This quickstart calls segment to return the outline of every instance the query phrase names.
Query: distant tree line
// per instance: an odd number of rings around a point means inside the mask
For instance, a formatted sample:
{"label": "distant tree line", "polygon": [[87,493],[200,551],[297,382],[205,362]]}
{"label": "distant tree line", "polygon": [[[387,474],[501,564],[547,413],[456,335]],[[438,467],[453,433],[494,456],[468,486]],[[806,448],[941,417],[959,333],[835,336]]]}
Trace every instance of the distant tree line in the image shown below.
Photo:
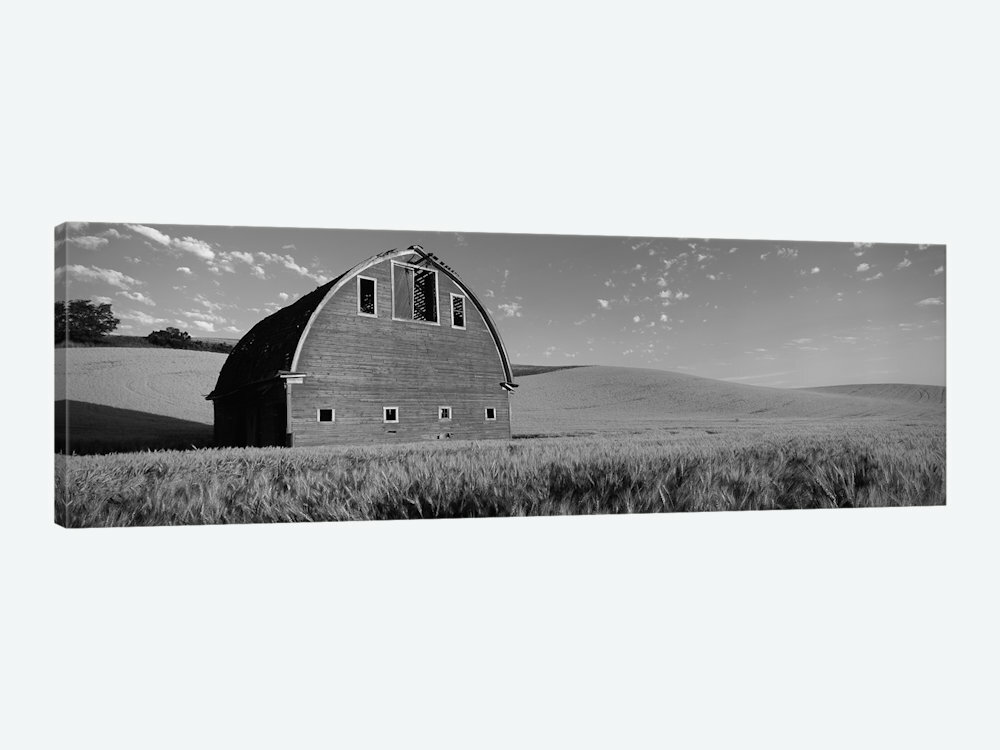
{"label": "distant tree line", "polygon": [[98,303],[87,300],[72,300],[67,302],[59,301],[55,303],[55,343],[65,345],[72,343],[108,346],[145,346],[228,353],[233,349],[233,345],[227,342],[192,339],[188,333],[173,327],[151,332],[147,337],[129,336],[109,336],[118,326],[120,320],[113,315],[110,303]]}
{"label": "distant tree line", "polygon": [[152,345],[180,349],[228,353],[233,349],[233,345],[225,342],[214,342],[192,339],[188,333],[175,327],[167,327],[166,329],[152,332],[146,338]]}

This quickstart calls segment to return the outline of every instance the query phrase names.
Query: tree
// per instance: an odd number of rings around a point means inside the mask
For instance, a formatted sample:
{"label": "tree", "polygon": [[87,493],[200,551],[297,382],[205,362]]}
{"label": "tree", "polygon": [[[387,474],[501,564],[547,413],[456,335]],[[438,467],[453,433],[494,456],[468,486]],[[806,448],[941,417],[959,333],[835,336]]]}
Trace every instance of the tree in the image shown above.
{"label": "tree", "polygon": [[105,335],[117,328],[120,320],[113,316],[110,303],[99,304],[86,300],[79,299],[67,302],[59,301],[55,302],[55,343],[62,343],[68,335],[70,341],[84,343],[95,343],[101,341]]}
{"label": "tree", "polygon": [[164,330],[154,331],[147,336],[147,340],[154,345],[181,349],[190,348],[191,342],[191,337],[187,332],[183,332],[174,327],[169,327]]}

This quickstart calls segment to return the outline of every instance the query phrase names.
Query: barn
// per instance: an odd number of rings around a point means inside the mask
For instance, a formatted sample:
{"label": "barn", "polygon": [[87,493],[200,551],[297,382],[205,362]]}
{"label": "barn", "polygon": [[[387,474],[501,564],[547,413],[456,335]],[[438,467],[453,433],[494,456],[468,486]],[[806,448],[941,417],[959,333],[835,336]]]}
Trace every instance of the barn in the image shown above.
{"label": "barn", "polygon": [[474,293],[446,263],[416,244],[402,250],[390,250],[372,257],[257,323],[237,344],[222,367],[214,390],[206,398],[214,403],[214,439],[219,446],[308,446],[445,439],[486,439],[511,437],[509,397],[514,388],[512,369],[497,327]]}

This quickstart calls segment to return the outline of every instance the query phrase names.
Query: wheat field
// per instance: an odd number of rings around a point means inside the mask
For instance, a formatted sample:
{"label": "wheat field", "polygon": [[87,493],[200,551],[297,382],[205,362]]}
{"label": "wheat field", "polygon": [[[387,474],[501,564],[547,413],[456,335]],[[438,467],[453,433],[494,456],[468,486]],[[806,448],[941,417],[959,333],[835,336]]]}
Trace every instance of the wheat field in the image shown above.
{"label": "wheat field", "polygon": [[943,505],[945,501],[944,435],[935,424],[878,424],[861,422],[816,428],[799,425],[692,433],[602,436],[347,448],[231,449],[57,457],[56,522],[71,527],[288,522],[474,517]]}

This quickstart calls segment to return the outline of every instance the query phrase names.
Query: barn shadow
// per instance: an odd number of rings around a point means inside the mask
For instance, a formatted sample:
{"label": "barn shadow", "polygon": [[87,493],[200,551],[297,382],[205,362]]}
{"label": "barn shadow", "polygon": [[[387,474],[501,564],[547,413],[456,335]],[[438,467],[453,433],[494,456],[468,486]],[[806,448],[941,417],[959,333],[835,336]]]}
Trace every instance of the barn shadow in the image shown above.
{"label": "barn shadow", "polygon": [[[91,454],[170,449],[180,450],[213,446],[213,427],[207,424],[144,412],[72,400],[56,400],[55,405],[55,452],[60,453]],[[66,433],[67,418],[69,426],[69,446]]]}

